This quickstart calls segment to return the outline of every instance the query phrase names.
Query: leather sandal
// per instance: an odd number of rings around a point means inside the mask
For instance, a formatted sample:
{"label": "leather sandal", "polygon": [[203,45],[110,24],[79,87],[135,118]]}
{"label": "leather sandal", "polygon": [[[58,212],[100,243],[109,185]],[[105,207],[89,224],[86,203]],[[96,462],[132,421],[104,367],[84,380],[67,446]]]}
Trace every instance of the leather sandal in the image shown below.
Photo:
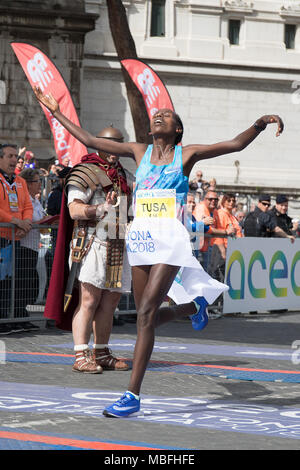
{"label": "leather sandal", "polygon": [[75,357],[75,362],[72,369],[75,373],[76,372],[95,374],[99,374],[103,372],[103,370],[100,364],[96,364],[96,363],[93,356],[88,349],[86,350],[76,352]]}
{"label": "leather sandal", "polygon": [[93,350],[93,357],[97,365],[101,366],[103,370],[125,371],[129,369],[130,368],[128,364],[123,360],[122,359],[118,359],[112,355],[112,351],[108,348],[101,349],[95,348]]}

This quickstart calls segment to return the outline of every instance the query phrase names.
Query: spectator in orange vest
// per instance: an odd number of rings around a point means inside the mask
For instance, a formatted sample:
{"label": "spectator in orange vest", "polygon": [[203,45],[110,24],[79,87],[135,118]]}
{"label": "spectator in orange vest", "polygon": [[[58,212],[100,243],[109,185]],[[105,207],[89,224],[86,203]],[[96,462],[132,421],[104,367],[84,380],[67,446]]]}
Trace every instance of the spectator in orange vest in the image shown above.
{"label": "spectator in orange vest", "polygon": [[[226,229],[222,228],[221,227],[219,220],[218,212],[217,208],[219,197],[215,191],[208,191],[205,195],[203,201],[202,201],[196,205],[193,215],[194,215],[197,221],[204,221],[207,225],[211,225],[207,233],[210,235],[231,235],[234,233],[234,229],[231,226]],[[213,244],[215,239],[211,238],[205,237],[203,243],[203,244],[200,248],[200,261],[204,269],[207,270],[209,265],[210,258]]]}
{"label": "spectator in orange vest", "polygon": [[[20,260],[20,244],[19,240],[24,237],[32,229],[32,222],[33,208],[25,180],[19,176],[15,174],[15,170],[18,156],[17,146],[13,144],[2,144],[0,147],[0,223],[10,223],[15,225],[15,268],[17,273]],[[9,271],[0,277],[0,288],[1,292],[0,301],[0,318],[8,318],[11,307],[10,303],[11,295],[11,277],[12,261],[7,257]],[[0,232],[0,250],[6,250],[7,253],[12,248],[11,241],[13,237],[11,228],[1,227]],[[12,332],[24,331],[20,324],[16,323],[0,323],[0,334],[8,334]]]}
{"label": "spectator in orange vest", "polygon": [[[27,234],[31,230],[33,209],[26,183],[24,179],[15,174],[15,170],[18,156],[16,146],[12,144],[5,144],[0,146],[0,222],[16,224],[16,239],[18,240]],[[0,231],[0,237],[11,239],[11,229],[7,228],[2,228]]]}
{"label": "spectator in orange vest", "polygon": [[[237,219],[233,214],[233,210],[236,204],[236,198],[234,194],[226,193],[222,198],[221,203],[221,207],[218,211],[218,223],[217,228],[221,229],[228,235],[236,237],[243,237],[242,230]],[[216,238],[213,243],[209,271],[214,278],[220,279],[220,275],[224,275],[226,255],[226,251],[228,242],[227,238]]]}

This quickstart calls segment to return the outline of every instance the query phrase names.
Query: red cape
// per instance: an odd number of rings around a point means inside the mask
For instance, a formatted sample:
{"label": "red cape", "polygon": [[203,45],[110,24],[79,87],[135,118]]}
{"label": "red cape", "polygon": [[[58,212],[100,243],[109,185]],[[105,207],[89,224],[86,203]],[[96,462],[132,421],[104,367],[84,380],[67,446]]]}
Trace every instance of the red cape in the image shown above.
{"label": "red cape", "polygon": [[69,267],[68,263],[70,247],[70,243],[72,238],[73,226],[74,221],[70,217],[67,205],[67,199],[64,192],[63,193],[57,239],[49,286],[44,313],[45,318],[55,320],[56,326],[63,330],[72,331],[72,318],[79,301],[79,296],[78,289],[74,286],[72,299],[66,312],[64,312],[64,295],[69,273]]}
{"label": "red cape", "polygon": [[[64,312],[64,296],[69,274],[69,266],[68,262],[74,222],[70,217],[67,205],[67,198],[64,191],[63,191],[57,239],[49,286],[44,313],[45,318],[54,320],[58,328],[63,330],[72,331],[72,318],[79,301],[79,293],[75,283],[72,297],[66,312]],[[105,160],[101,159],[97,154],[94,153],[82,156],[81,163],[108,164]],[[129,194],[130,190],[126,182],[126,178],[120,177],[120,181],[122,190],[125,194]],[[116,175],[116,169],[109,169],[107,174],[113,182]],[[119,163],[118,168],[122,168]]]}

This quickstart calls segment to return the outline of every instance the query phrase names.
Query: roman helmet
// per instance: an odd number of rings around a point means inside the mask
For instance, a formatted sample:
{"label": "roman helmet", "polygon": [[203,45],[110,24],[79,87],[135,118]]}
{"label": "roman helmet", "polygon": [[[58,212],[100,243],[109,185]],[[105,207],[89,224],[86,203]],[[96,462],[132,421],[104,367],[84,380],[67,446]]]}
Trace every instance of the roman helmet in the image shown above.
{"label": "roman helmet", "polygon": [[122,142],[125,140],[124,139],[123,135],[119,129],[113,127],[113,124],[110,125],[110,126],[103,129],[98,133],[96,137],[106,138],[107,139],[113,140],[118,142]]}

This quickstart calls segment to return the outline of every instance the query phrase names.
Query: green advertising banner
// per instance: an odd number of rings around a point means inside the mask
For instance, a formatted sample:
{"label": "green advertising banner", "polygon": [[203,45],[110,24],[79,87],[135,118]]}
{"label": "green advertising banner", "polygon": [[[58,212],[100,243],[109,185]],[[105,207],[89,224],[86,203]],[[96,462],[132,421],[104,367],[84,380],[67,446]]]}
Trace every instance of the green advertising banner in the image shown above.
{"label": "green advertising banner", "polygon": [[287,239],[269,238],[241,238],[229,240],[227,249],[225,273],[225,283],[229,286],[229,290],[224,293],[224,302],[223,313],[244,313],[252,311],[261,311],[285,309],[292,310],[300,309],[300,239],[296,239],[294,243]]}

